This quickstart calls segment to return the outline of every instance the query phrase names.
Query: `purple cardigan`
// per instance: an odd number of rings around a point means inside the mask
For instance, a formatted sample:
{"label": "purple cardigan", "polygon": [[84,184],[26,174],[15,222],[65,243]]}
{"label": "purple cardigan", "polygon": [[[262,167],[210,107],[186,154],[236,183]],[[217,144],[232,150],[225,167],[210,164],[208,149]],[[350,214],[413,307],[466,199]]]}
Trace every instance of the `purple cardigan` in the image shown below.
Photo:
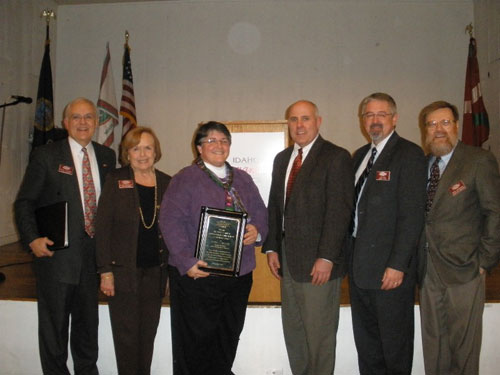
{"label": "purple cardigan", "polygon": [[[173,177],[163,198],[160,211],[159,226],[169,250],[169,264],[177,268],[180,274],[184,275],[198,261],[194,256],[201,206],[224,209],[225,205],[225,194],[223,188],[219,187],[210,177],[194,164],[181,170]],[[261,243],[265,240],[268,231],[267,210],[257,188],[250,175],[234,167],[233,186],[237,191],[250,217],[250,223],[256,227],[261,237]],[[256,267],[254,246],[261,244],[257,244],[244,246],[241,265],[240,275],[244,275],[249,273]]]}

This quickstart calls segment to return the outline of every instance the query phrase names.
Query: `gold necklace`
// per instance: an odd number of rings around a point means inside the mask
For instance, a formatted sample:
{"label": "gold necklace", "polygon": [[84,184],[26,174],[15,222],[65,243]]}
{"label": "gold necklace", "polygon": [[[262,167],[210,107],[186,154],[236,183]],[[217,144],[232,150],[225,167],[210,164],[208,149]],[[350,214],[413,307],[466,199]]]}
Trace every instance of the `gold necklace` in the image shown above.
{"label": "gold necklace", "polygon": [[157,184],[155,179],[155,184],[154,189],[155,187],[154,196],[154,213],[152,221],[150,225],[148,226],[145,222],[142,209],[139,200],[139,205],[140,217],[144,228],[148,230],[152,228],[155,222],[157,213]]}

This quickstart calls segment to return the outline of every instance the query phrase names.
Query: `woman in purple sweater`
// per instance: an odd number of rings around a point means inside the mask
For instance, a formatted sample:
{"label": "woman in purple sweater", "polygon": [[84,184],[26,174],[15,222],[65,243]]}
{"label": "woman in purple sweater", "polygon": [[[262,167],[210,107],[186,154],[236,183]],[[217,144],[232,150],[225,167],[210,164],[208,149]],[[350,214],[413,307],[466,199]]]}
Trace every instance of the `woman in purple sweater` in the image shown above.
{"label": "woman in purple sweater", "polygon": [[[231,135],[226,126],[216,122],[208,122],[197,129],[193,143],[199,156],[192,165],[183,169],[173,177],[163,199],[160,211],[160,228],[169,249],[169,263],[172,341],[174,375],[230,375],[236,352],[240,334],[243,328],[248,298],[252,284],[252,271],[255,267],[255,246],[264,240],[267,233],[267,210],[251,177],[245,172],[230,166],[226,161],[230,151]],[[194,256],[201,210],[202,206],[227,210],[246,212],[249,218],[245,230],[240,272],[238,277],[213,276],[199,268],[208,265]]]}

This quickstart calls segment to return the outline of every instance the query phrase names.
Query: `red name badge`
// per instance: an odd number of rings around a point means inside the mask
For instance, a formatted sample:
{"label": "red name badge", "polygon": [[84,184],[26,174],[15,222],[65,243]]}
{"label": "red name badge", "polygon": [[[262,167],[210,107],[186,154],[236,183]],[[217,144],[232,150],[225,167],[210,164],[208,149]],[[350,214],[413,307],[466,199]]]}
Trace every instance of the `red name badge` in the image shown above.
{"label": "red name badge", "polygon": [[390,176],[391,172],[389,171],[377,171],[376,174],[376,178],[375,176],[376,181],[390,181]]}
{"label": "red name badge", "polygon": [[451,196],[455,196],[457,195],[463,191],[466,190],[466,186],[462,180],[460,180],[460,181],[456,183],[449,188],[449,192],[453,195]]}
{"label": "red name badge", "polygon": [[73,167],[60,164],[58,168],[58,172],[61,173],[69,175],[72,175],[73,173]]}
{"label": "red name badge", "polygon": [[132,180],[119,180],[118,183],[119,189],[130,189],[134,187],[134,181]]}

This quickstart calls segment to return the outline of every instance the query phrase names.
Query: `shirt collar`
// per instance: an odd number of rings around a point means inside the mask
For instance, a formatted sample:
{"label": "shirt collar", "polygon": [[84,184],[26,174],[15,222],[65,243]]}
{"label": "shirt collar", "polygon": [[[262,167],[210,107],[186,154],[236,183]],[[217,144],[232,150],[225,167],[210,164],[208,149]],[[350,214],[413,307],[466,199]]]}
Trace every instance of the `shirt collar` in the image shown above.
{"label": "shirt collar", "polygon": [[302,149],[302,159],[304,160],[310,150],[318,138],[319,137],[319,133],[318,133],[311,143],[303,147],[299,146],[296,142],[294,145],[294,149],[293,152],[294,154],[298,154],[298,151],[301,147]]}
{"label": "shirt collar", "polygon": [[[72,152],[74,154],[78,154],[76,153],[81,152],[82,148],[83,148],[77,141],[70,137],[68,137],[69,144]],[[93,146],[92,142],[90,142],[84,147],[88,150],[86,151],[93,150]]]}

